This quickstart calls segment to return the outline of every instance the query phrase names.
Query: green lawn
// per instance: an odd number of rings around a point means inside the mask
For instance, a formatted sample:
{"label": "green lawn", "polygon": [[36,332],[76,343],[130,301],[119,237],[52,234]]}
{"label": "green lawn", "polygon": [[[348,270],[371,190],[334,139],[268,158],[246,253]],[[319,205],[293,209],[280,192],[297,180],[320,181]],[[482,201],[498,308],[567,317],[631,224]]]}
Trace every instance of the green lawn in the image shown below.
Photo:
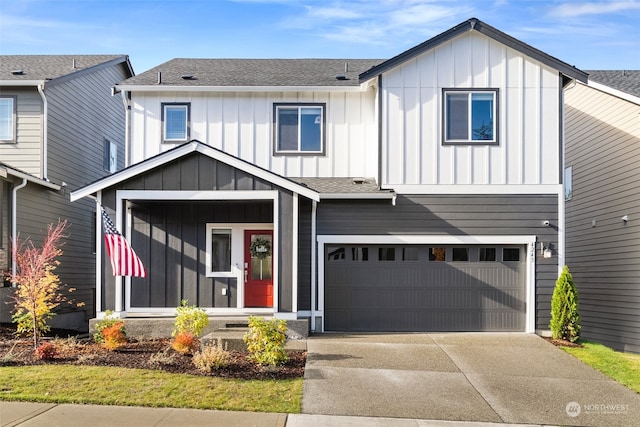
{"label": "green lawn", "polygon": [[57,403],[83,403],[88,404],[188,408],[289,413],[300,413],[302,390],[302,379],[280,380],[242,380],[174,374],[158,371],[104,367],[57,365],[41,365],[37,366],[0,366],[0,400],[13,401],[27,401]]}
{"label": "green lawn", "polygon": [[640,354],[636,354],[620,352],[615,351],[601,344],[585,341],[583,341],[584,347],[580,348],[560,347],[566,352],[573,355],[592,367],[602,372],[620,383],[637,392],[640,393]]}

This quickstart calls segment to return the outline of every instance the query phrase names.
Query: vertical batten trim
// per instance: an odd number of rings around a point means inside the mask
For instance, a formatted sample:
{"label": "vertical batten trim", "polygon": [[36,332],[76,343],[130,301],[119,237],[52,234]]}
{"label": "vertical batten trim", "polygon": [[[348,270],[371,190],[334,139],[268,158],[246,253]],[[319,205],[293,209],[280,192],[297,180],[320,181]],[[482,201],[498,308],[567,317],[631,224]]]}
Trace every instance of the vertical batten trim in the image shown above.
{"label": "vertical batten trim", "polygon": [[102,312],[102,286],[103,282],[102,277],[102,267],[104,261],[102,255],[102,213],[101,209],[102,203],[102,191],[98,191],[96,195],[96,212],[95,223],[96,229],[94,237],[96,241],[96,257],[95,280],[95,309],[96,315]]}
{"label": "vertical batten trim", "polygon": [[293,202],[292,225],[292,312],[297,314],[298,308],[298,274],[299,252],[298,241],[299,223],[298,225],[299,217],[299,198],[297,193],[293,193]]}
{"label": "vertical batten trim", "polygon": [[311,329],[314,333],[316,329],[316,313],[317,289],[317,283],[316,279],[317,273],[317,231],[316,227],[317,215],[317,202],[312,200],[311,232],[311,284],[310,282],[311,290]]}

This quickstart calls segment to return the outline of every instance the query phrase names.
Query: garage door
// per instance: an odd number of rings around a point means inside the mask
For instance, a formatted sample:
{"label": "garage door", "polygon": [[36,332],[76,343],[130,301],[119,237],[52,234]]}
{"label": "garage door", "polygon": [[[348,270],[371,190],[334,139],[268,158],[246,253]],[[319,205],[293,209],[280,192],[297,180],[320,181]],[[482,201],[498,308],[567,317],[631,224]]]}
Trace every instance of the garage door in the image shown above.
{"label": "garage door", "polygon": [[324,280],[325,298],[325,331],[525,331],[525,246],[498,246],[354,245],[325,245],[325,276]]}

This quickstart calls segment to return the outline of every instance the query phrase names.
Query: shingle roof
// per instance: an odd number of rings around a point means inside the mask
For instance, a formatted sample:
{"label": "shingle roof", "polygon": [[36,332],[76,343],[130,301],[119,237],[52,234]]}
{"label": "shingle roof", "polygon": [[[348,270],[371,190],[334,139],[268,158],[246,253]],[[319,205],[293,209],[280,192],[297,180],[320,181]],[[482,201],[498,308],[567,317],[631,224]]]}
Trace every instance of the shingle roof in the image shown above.
{"label": "shingle roof", "polygon": [[369,193],[389,192],[389,190],[381,190],[376,182],[375,178],[351,178],[347,177],[333,178],[315,178],[302,177],[298,178],[289,178],[293,181],[303,185],[319,193],[341,194],[350,193],[358,194]]}
{"label": "shingle roof", "polygon": [[0,81],[19,81],[50,80],[64,76],[117,59],[126,60],[126,55],[0,55]]}
{"label": "shingle roof", "polygon": [[635,96],[640,98],[640,70],[591,70],[586,72],[590,75],[588,80],[603,84],[612,88]]}
{"label": "shingle roof", "polygon": [[[158,85],[158,72],[161,72],[161,85],[174,86],[248,87],[255,86],[272,87],[270,86],[359,86],[359,74],[384,61],[383,59],[200,59],[176,58],[126,80],[120,85]],[[181,76],[192,76],[186,79]],[[336,78],[344,75],[344,79]]]}
{"label": "shingle roof", "polygon": [[492,27],[476,18],[471,18],[464,22],[380,64],[374,68],[360,75],[360,80],[368,80],[389,70],[455,37],[468,31],[475,30],[505,45],[556,69],[566,76],[585,82],[587,81],[587,74],[583,71],[543,52],[515,38]]}

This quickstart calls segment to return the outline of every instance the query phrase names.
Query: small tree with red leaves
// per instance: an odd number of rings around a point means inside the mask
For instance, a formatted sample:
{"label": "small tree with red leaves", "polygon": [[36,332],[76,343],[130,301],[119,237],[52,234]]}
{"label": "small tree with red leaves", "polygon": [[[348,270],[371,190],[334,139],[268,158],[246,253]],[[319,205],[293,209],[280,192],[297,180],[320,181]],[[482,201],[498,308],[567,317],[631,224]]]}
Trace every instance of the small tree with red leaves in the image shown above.
{"label": "small tree with red leaves", "polygon": [[61,247],[66,236],[64,232],[67,227],[66,220],[55,225],[50,224],[41,247],[36,247],[29,238],[21,242],[13,242],[12,249],[15,262],[15,274],[9,274],[10,281],[17,287],[13,298],[15,302],[15,310],[13,318],[17,325],[17,334],[33,335],[34,348],[37,348],[40,335],[50,329],[46,322],[54,315],[53,309],[67,299],[60,291],[61,284],[59,278],[53,272],[60,262],[55,259],[62,254]]}

